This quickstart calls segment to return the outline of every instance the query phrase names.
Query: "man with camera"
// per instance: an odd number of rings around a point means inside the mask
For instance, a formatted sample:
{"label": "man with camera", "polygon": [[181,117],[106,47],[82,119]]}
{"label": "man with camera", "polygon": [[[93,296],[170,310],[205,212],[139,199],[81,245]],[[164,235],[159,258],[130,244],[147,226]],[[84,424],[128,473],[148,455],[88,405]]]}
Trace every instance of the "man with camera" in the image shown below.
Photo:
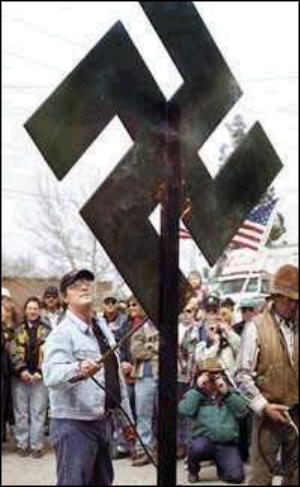
{"label": "man with camera", "polygon": [[214,358],[208,358],[199,362],[197,375],[194,388],[187,392],[179,405],[179,413],[192,418],[192,436],[188,451],[188,482],[193,483],[199,482],[200,461],[214,460],[216,464],[218,477],[225,482],[242,483],[244,479],[243,463],[239,452],[238,443],[239,432],[238,419],[246,415],[248,411],[247,403],[242,396],[228,385],[223,369],[219,361]]}
{"label": "man with camera", "polygon": [[271,284],[271,299],[266,309],[245,326],[242,336],[242,344],[237,362],[236,381],[242,393],[248,398],[250,407],[254,412],[250,460],[251,467],[248,485],[272,485],[272,481],[277,454],[281,446],[284,473],[283,480],[283,485],[298,485],[298,425],[299,403],[298,368],[298,356],[299,352],[298,327],[299,272],[298,268],[292,265],[283,265],[274,275]]}
{"label": "man with camera", "polygon": [[208,335],[207,346],[202,354],[198,355],[198,351],[196,348],[196,360],[203,358],[209,358],[218,357],[231,375],[235,372],[236,360],[239,350],[241,342],[241,338],[239,336],[229,325],[229,324],[222,320],[220,316],[217,314],[207,320]]}

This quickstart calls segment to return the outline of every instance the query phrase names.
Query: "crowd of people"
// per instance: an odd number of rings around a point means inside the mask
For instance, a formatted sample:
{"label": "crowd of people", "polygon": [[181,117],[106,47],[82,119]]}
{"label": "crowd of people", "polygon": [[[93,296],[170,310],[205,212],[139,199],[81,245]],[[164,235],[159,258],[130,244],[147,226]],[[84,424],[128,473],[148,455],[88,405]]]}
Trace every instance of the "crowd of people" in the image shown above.
{"label": "crowd of people", "polygon": [[[58,485],[111,485],[113,476],[110,458],[130,457],[134,467],[141,467],[157,457],[156,427],[159,368],[159,332],[134,295],[121,303],[113,293],[104,296],[100,310],[94,308],[90,299],[90,286],[94,279],[93,274],[86,270],[68,272],[61,280],[60,289],[52,286],[46,288],[42,297],[30,296],[24,303],[23,316],[19,317],[9,290],[2,287],[2,378],[1,382],[2,412],[2,441],[6,441],[8,432],[14,437],[17,455],[41,458],[45,450],[45,437],[52,417],[51,436],[56,453]],[[250,459],[251,472],[248,485],[270,485],[278,467],[287,485],[298,485],[298,441],[295,437],[298,421],[298,269],[289,265],[281,267],[273,278],[270,295],[263,303],[247,298],[241,299],[238,308],[242,319],[236,320],[237,305],[230,299],[222,300],[203,286],[201,274],[194,270],[188,276],[192,290],[178,319],[178,387],[177,458],[185,459],[189,483],[198,483],[202,461],[211,461],[216,465],[218,478],[226,482],[241,483],[245,480],[244,465]],[[101,446],[101,455],[96,454],[92,446],[87,448],[87,435],[83,436],[83,425]],[[138,439],[117,408],[122,403],[136,428]],[[118,342],[118,350],[100,365],[96,360],[113,347]],[[70,473],[66,463],[80,451],[80,459]],[[97,378],[106,387],[103,392],[92,382],[84,379]],[[67,439],[71,434],[77,443],[68,444]],[[92,457],[97,464],[97,469],[91,466]],[[77,376],[84,380],[71,382]],[[109,388],[114,393],[106,395]]]}

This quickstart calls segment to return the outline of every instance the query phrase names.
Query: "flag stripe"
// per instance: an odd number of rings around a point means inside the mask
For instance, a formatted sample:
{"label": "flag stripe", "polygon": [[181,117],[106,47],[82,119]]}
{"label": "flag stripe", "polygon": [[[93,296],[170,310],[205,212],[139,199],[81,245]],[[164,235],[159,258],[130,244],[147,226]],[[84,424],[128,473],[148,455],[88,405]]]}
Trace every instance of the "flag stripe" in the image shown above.
{"label": "flag stripe", "polygon": [[255,243],[255,242],[252,243],[248,238],[244,238],[240,236],[236,235],[234,238],[234,243],[238,245],[240,247],[247,247],[257,250],[259,245],[259,242]]}
{"label": "flag stripe", "polygon": [[264,228],[263,226],[259,224],[255,224],[252,222],[248,222],[248,220],[247,219],[243,225],[243,228],[247,229],[252,230],[261,234],[263,234],[264,230]]}
{"label": "flag stripe", "polygon": [[237,235],[239,235],[243,237],[247,238],[252,241],[255,242],[259,242],[261,241],[261,237],[260,239],[255,233],[254,235],[248,231],[241,228],[238,232]]}

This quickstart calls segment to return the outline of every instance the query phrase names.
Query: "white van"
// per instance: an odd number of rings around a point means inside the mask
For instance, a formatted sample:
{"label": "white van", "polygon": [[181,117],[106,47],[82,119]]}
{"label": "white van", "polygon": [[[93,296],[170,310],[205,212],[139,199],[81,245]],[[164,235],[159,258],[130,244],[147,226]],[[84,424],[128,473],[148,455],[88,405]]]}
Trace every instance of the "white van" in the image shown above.
{"label": "white van", "polygon": [[219,276],[214,288],[219,294],[222,300],[229,296],[236,304],[243,298],[247,297],[256,299],[261,301],[270,294],[270,283],[271,275],[265,272],[244,272],[242,273],[225,275]]}
{"label": "white van", "polygon": [[222,274],[216,277],[211,287],[212,292],[217,290],[222,300],[228,297],[234,300],[236,304],[240,303],[241,299],[249,297],[255,299],[258,303],[262,303],[265,298],[269,295],[271,277],[281,265],[289,263],[298,266],[298,246],[291,245],[280,248],[276,248],[272,249],[264,248],[259,251],[255,251],[248,249],[240,249],[231,251],[222,270]]}

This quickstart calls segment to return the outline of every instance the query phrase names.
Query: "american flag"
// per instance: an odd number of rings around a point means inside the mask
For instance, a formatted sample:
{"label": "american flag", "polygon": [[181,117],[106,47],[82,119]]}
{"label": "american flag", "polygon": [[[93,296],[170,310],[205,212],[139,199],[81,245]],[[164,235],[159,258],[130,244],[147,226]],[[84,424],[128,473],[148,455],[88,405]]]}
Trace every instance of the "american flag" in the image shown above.
{"label": "american flag", "polygon": [[[261,246],[265,243],[268,237],[268,234],[271,229],[269,225],[271,216],[278,200],[270,197],[265,197],[262,202],[255,207],[251,212],[229,244],[231,248],[249,248],[255,250],[259,250]],[[190,233],[182,223],[179,229],[179,239],[192,239]]]}
{"label": "american flag", "polygon": [[250,213],[245,221],[231,241],[230,245],[235,248],[249,248],[253,250],[259,250],[266,241],[268,237],[269,232],[271,229],[269,224],[271,216],[278,199],[269,198],[265,198],[263,202],[257,205]]}

